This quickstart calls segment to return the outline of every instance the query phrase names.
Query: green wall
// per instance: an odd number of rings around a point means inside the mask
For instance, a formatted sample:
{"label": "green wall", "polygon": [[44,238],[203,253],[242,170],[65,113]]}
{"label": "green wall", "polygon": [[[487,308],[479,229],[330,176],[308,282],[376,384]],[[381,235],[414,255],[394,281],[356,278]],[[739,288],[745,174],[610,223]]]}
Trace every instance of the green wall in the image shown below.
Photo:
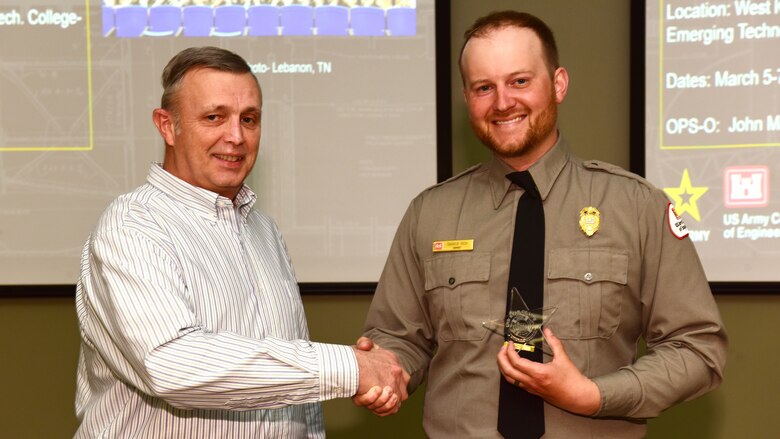
{"label": "green wall", "polygon": [[[568,68],[571,78],[569,94],[561,109],[561,130],[581,156],[609,161],[627,167],[629,158],[628,137],[629,91],[629,2],[624,0],[601,0],[579,1],[563,0],[531,1],[459,0],[452,3],[453,60],[457,58],[462,32],[475,18],[493,10],[512,8],[527,10],[545,19],[556,33],[560,47],[562,64]],[[77,427],[73,406],[78,336],[73,300],[65,298],[39,298],[35,299],[0,299],[0,438],[70,438]],[[776,366],[780,361],[773,337],[780,332],[780,297],[774,296],[717,296],[730,339],[729,355],[724,384],[716,391],[695,401],[679,405],[650,423],[650,438],[775,438],[780,428],[780,416],[774,415],[780,404],[780,377]],[[418,390],[395,417],[379,418],[353,406],[350,400],[329,401],[324,404],[328,435],[335,438],[421,438],[422,392]],[[304,297],[312,337],[317,341],[352,344],[359,333],[370,301],[370,296],[329,295]],[[453,155],[455,173],[488,156],[471,134],[462,102],[459,77],[453,68]]]}

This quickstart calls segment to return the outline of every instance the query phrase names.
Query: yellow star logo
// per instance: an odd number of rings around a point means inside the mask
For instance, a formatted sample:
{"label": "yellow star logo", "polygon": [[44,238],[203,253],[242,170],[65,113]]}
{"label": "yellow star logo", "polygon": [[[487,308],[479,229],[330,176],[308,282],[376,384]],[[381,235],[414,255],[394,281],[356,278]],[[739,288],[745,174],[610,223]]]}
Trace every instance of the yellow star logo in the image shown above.
{"label": "yellow star logo", "polygon": [[692,187],[687,167],[683,172],[681,182],[679,187],[664,188],[665,193],[672,199],[677,213],[680,216],[687,212],[697,221],[701,221],[700,215],[698,210],[697,201],[702,195],[708,191],[709,187]]}

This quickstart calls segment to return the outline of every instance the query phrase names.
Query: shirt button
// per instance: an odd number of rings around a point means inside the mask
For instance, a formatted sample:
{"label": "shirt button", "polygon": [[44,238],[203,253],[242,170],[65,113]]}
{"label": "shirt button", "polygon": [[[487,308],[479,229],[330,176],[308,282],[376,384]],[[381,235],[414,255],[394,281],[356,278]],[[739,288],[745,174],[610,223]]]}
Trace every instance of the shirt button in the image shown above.
{"label": "shirt button", "polygon": [[455,283],[455,279],[454,277],[450,277],[448,281],[449,285],[453,285]]}
{"label": "shirt button", "polygon": [[590,282],[593,278],[593,277],[592,273],[589,272],[584,275],[584,280]]}

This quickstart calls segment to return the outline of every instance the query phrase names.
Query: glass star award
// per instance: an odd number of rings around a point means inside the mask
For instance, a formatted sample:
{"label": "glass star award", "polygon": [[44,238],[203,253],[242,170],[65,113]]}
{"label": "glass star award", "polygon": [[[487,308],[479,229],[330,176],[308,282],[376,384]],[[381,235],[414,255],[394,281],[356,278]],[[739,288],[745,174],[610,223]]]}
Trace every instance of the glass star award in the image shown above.
{"label": "glass star award", "polygon": [[509,314],[506,318],[499,319],[483,322],[482,326],[502,336],[506,335],[507,339],[513,342],[516,350],[532,352],[540,348],[545,354],[552,355],[542,348],[544,339],[542,328],[546,322],[558,308],[554,306],[530,310],[515,286],[514,286],[511,290]]}

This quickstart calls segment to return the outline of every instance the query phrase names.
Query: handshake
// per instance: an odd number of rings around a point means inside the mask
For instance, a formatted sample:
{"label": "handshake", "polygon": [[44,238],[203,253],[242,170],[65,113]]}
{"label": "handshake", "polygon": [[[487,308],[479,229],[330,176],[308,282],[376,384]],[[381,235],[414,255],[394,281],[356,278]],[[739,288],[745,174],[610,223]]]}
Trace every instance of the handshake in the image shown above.
{"label": "handshake", "polygon": [[359,368],[359,376],[358,391],[352,399],[355,405],[367,408],[379,416],[386,416],[398,412],[402,402],[408,398],[407,385],[411,377],[400,364],[396,355],[392,352],[375,345],[372,340],[366,337],[361,337],[353,347]]}

